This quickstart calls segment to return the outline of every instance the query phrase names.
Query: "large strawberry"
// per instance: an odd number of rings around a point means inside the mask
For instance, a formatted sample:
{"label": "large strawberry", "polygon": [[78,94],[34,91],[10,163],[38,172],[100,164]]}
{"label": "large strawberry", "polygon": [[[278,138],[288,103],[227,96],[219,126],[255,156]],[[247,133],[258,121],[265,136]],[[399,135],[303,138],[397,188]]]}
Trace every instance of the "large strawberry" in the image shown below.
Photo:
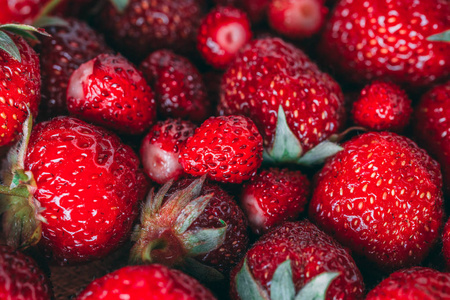
{"label": "large strawberry", "polygon": [[417,88],[446,78],[450,73],[450,44],[439,40],[436,35],[450,29],[450,6],[446,0],[372,0],[364,1],[340,0],[336,6],[332,16],[323,35],[321,44],[322,58],[337,72],[345,76],[348,80],[360,83],[377,78],[392,81],[408,88]]}
{"label": "large strawberry", "polygon": [[132,299],[137,300],[141,299],[164,300],[180,299],[187,300],[214,300],[215,298],[210,291],[193,278],[177,270],[170,269],[162,265],[152,264],[153,265],[135,266],[128,266],[120,269],[95,280],[78,295],[77,300],[94,300],[101,299],[105,300],[124,299]]}
{"label": "large strawberry", "polygon": [[342,145],[344,149],[328,161],[317,177],[316,183],[309,209],[309,216],[321,228],[358,254],[364,256],[382,269],[395,269],[420,263],[439,237],[439,231],[443,223],[443,214],[442,181],[438,163],[408,138],[393,133],[383,132],[371,132],[356,137]]}
{"label": "large strawberry", "polygon": [[[103,129],[71,117],[60,117],[36,125],[30,134],[25,134],[23,139],[9,154],[10,169],[4,170],[2,193],[0,203],[3,210],[3,228],[8,244],[17,247],[25,247],[39,243],[46,253],[59,263],[81,262],[102,257],[117,247],[127,236],[138,213],[139,203],[147,191],[147,183],[143,173],[139,166],[139,159],[131,148],[121,143],[118,137]],[[30,125],[27,121],[25,128],[29,130]]]}
{"label": "large strawberry", "polygon": [[302,51],[287,43],[277,38],[266,38],[253,41],[244,47],[236,59],[230,66],[224,75],[222,81],[222,91],[219,106],[219,113],[224,115],[233,114],[242,114],[251,118],[260,130],[264,138],[265,154],[276,161],[298,162],[304,154],[340,130],[344,121],[344,99],[339,85],[328,75],[320,71],[317,67]]}
{"label": "large strawberry", "polygon": [[[361,299],[363,295],[364,285],[361,275],[350,253],[329,236],[307,220],[298,222],[288,222],[272,230],[255,243],[247,253],[244,260],[231,272],[231,292],[232,298],[245,300],[250,299],[272,300],[281,299],[294,299],[294,294],[299,293],[311,283],[315,286],[314,293],[307,296],[296,295],[295,299]],[[318,284],[313,283],[318,276],[325,276],[320,279]]]}

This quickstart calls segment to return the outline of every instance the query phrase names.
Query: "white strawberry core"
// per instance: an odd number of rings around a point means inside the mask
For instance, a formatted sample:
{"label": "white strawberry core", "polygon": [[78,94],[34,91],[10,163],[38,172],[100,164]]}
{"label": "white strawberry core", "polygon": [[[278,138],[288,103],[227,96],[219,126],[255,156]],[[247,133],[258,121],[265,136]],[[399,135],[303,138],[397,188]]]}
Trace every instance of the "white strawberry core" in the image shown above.
{"label": "white strawberry core", "polygon": [[72,98],[80,100],[84,99],[83,82],[86,82],[88,77],[93,73],[94,64],[94,60],[91,60],[81,65],[77,70],[75,70],[72,74],[69,81],[67,92],[67,99]]}
{"label": "white strawberry core", "polygon": [[216,38],[219,45],[229,53],[234,53],[238,51],[246,42],[247,38],[247,34],[246,30],[243,25],[237,22],[234,22],[223,26],[218,29]]}
{"label": "white strawberry core", "polygon": [[265,216],[264,212],[259,205],[257,199],[253,196],[249,194],[244,194],[241,200],[241,204],[244,211],[245,211],[250,224],[250,227],[256,230],[259,230],[264,229],[267,221],[267,219]]}
{"label": "white strawberry core", "polygon": [[143,145],[141,150],[142,160],[143,166],[145,171],[150,178],[160,184],[166,183],[169,180],[178,176],[183,172],[183,168],[178,161],[178,153],[170,152],[161,149],[159,145],[146,142]]}

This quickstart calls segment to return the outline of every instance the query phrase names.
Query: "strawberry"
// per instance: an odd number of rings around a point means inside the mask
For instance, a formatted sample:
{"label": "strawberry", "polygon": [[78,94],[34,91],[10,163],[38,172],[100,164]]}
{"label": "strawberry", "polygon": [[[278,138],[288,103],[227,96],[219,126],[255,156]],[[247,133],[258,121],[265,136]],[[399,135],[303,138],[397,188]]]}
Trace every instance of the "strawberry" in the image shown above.
{"label": "strawberry", "polygon": [[439,162],[442,169],[444,180],[444,191],[450,196],[450,80],[447,83],[436,86],[426,93],[421,99],[415,110],[415,134],[418,140],[419,144],[429,151]]}
{"label": "strawberry", "polygon": [[271,0],[213,0],[217,5],[226,6],[235,6],[241,9],[247,13],[252,23],[256,24],[261,22],[265,20],[267,8]]}
{"label": "strawberry", "polygon": [[[16,247],[27,247],[37,243],[58,263],[75,263],[100,258],[117,248],[130,232],[133,222],[137,216],[139,203],[147,191],[147,184],[144,173],[139,167],[139,159],[131,148],[121,143],[117,136],[101,128],[71,117],[57,117],[50,121],[37,124],[30,134],[25,134],[23,139],[9,154],[11,171],[5,170],[3,181],[6,186],[1,186],[1,192],[11,196],[2,198],[1,205],[7,209],[3,217],[3,230],[10,245]],[[31,128],[27,121],[24,132]]]}
{"label": "strawberry", "polygon": [[174,299],[193,300],[214,300],[215,298],[210,291],[193,278],[177,270],[171,269],[159,264],[151,264],[153,265],[133,266],[127,266],[115,271],[95,280],[78,295],[77,300],[88,300],[101,299],[105,300],[122,299],[150,299],[154,300],[161,299],[176,300]]}
{"label": "strawberry", "polygon": [[275,161],[290,162],[297,162],[307,152],[328,138],[342,127],[345,115],[344,100],[340,87],[330,76],[320,71],[317,66],[300,50],[278,38],[267,38],[254,41],[244,47],[238,56],[225,73],[222,79],[222,90],[218,110],[221,115],[236,114],[242,114],[251,118],[258,127],[264,138],[265,154]]}
{"label": "strawberry", "polygon": [[[296,299],[359,299],[363,297],[364,285],[362,277],[354,261],[347,250],[307,220],[296,222],[287,222],[269,232],[258,240],[247,253],[244,260],[234,268],[231,274],[231,291],[232,299],[295,299],[292,297],[277,297],[281,290],[285,294],[293,294],[302,290],[318,276],[324,273],[334,273],[334,278],[327,290],[327,285],[322,282],[318,287],[323,296],[319,298],[315,298],[311,295],[307,297],[301,297],[297,295]],[[289,266],[290,272],[289,276],[279,276],[280,266],[285,264]],[[281,277],[281,283],[277,278]]]}
{"label": "strawberry", "polygon": [[167,48],[175,50],[187,52],[194,47],[197,30],[202,14],[199,0],[168,0],[164,1],[130,0],[125,1],[109,0],[101,11],[99,18],[101,23],[100,26],[106,35],[119,50],[126,55],[134,60],[139,61],[148,56],[150,52],[158,49]]}
{"label": "strawberry", "polygon": [[0,245],[0,298],[7,300],[50,300],[52,295],[51,289],[47,278],[44,273],[40,270],[36,262],[30,257],[10,247],[4,245]]}
{"label": "strawberry", "polygon": [[268,9],[268,19],[271,26],[274,30],[283,35],[295,39],[310,37],[318,32],[324,24],[328,9],[325,5],[324,0],[271,0]]}
{"label": "strawberry", "polygon": [[181,118],[189,119],[194,122],[202,122],[211,115],[211,106],[203,80],[197,68],[186,58],[176,54],[169,50],[159,50],[154,52],[150,55],[141,63],[139,67],[147,81],[155,91],[157,104],[159,113],[164,117]]}
{"label": "strawberry", "polygon": [[49,2],[49,0],[21,0],[17,1],[4,0],[0,0],[0,6],[2,9],[0,12],[0,24],[11,23],[22,23],[31,24],[37,15],[38,15],[45,3]]}
{"label": "strawberry", "polygon": [[374,81],[363,88],[357,100],[353,103],[352,116],[355,124],[369,129],[378,131],[385,130],[400,132],[408,125],[412,112],[411,101],[403,89],[390,82]]}
{"label": "strawberry", "polygon": [[413,267],[413,268],[401,270],[393,273],[387,278],[380,283],[372,290],[367,295],[366,300],[382,300],[395,299],[399,300],[420,299],[434,300],[443,299],[450,299],[450,274],[441,272],[430,268],[420,267]]}
{"label": "strawberry", "polygon": [[194,133],[195,125],[190,122],[177,119],[167,119],[169,120],[159,122],[152,126],[149,132],[143,139],[140,149],[140,155],[145,173],[154,181],[160,184],[164,184],[171,179],[177,180],[184,173],[183,168],[178,160],[180,149],[184,144],[186,139]]}
{"label": "strawberry", "polygon": [[448,219],[444,227],[442,235],[442,241],[443,247],[442,251],[446,264],[447,268],[450,267],[450,219]]}
{"label": "strawberry", "polygon": [[450,44],[435,40],[434,36],[450,28],[450,7],[446,0],[431,0],[427,1],[413,0],[372,0],[364,1],[340,0],[336,6],[323,34],[321,45],[322,58],[344,77],[353,82],[362,83],[375,79],[391,81],[409,89],[419,88],[446,78],[450,73]]}
{"label": "strawberry", "polygon": [[71,74],[82,64],[102,53],[111,52],[105,42],[103,37],[92,29],[86,23],[73,18],[64,19],[64,23],[44,27],[51,37],[41,38],[41,43],[37,45],[38,51],[40,55],[42,82],[42,98],[41,105],[39,109],[41,119],[49,119],[56,116],[68,114],[66,99],[66,95],[67,87]]}
{"label": "strawberry", "polygon": [[239,50],[251,39],[252,35],[249,21],[246,14],[241,10],[232,7],[220,6],[209,12],[203,20],[200,25],[197,37],[197,49],[206,61],[208,63],[214,67],[220,69],[225,69],[234,59]]}
{"label": "strawberry", "polygon": [[156,106],[153,92],[146,82],[142,75],[133,65],[120,55],[101,54],[95,58],[81,65],[71,76],[67,90],[67,105],[70,114],[117,131],[128,134],[137,134],[144,133],[152,124],[156,115]]}
{"label": "strawberry", "polygon": [[170,182],[163,186],[156,195],[151,192],[143,209],[140,224],[136,229],[132,239],[136,242],[131,252],[131,261],[141,263],[160,263],[181,268],[197,277],[208,281],[222,278],[222,274],[227,274],[230,270],[244,255],[248,245],[247,221],[244,214],[233,198],[218,186],[208,182],[203,177],[199,179],[185,178],[174,183]]}
{"label": "strawberry", "polygon": [[196,176],[200,176],[206,174],[211,179],[222,182],[236,183],[240,183],[254,176],[262,161],[262,138],[253,122],[246,117],[230,115],[231,116],[211,117],[208,119],[199,127],[195,131],[194,135],[188,138],[184,146],[180,152],[180,162],[186,173]]}
{"label": "strawberry", "polygon": [[240,198],[241,205],[249,220],[249,224],[255,233],[261,234],[278,225],[287,220],[295,220],[305,209],[310,194],[309,190],[310,184],[308,178],[299,171],[292,171],[287,169],[271,168],[262,171],[255,176],[248,182],[244,183]]}
{"label": "strawberry", "polygon": [[356,137],[342,145],[344,149],[328,161],[317,176],[316,184],[309,208],[309,216],[318,226],[359,255],[363,256],[383,270],[392,270],[420,263],[436,242],[443,222],[443,214],[442,181],[438,163],[408,138],[390,132],[370,132]]}

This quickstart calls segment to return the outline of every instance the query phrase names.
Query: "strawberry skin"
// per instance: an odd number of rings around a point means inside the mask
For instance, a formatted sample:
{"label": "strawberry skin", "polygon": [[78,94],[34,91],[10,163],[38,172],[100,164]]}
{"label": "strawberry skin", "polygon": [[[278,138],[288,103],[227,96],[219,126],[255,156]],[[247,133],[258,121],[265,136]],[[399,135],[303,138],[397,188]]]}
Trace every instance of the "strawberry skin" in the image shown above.
{"label": "strawberry skin", "polygon": [[442,252],[446,262],[447,270],[450,266],[450,223],[449,219],[448,219],[444,227],[442,235],[442,243],[443,245]]}
{"label": "strawberry skin", "polygon": [[341,0],[337,4],[324,32],[321,45],[322,58],[335,70],[351,81],[361,83],[375,79],[387,80],[399,84],[405,88],[418,88],[446,78],[450,73],[450,44],[445,42],[427,41],[428,37],[450,29],[450,7],[446,0],[431,0],[427,1],[413,0],[375,0],[363,1]]}
{"label": "strawberry skin", "polygon": [[121,133],[132,134],[139,134],[145,132],[152,124],[156,116],[156,105],[153,92],[146,82],[142,75],[133,65],[120,55],[102,54],[82,65],[71,75],[67,90],[67,102],[69,113],[90,122],[98,124]]}
{"label": "strawberry skin", "polygon": [[102,257],[117,247],[126,238],[137,215],[140,200],[144,198],[147,188],[145,176],[139,166],[139,159],[131,148],[121,143],[118,137],[101,128],[71,117],[57,117],[50,121],[37,124],[32,131],[25,160],[25,170],[31,171],[36,181],[36,190],[33,196],[43,209],[40,215],[47,221],[42,223],[42,237],[40,243],[58,263],[80,262]]}
{"label": "strawberry skin", "polygon": [[395,299],[399,300],[422,299],[427,300],[450,299],[450,274],[441,272],[430,268],[420,267],[414,267],[392,273],[389,277],[384,280],[368,293],[366,300],[382,300]]}
{"label": "strawberry skin", "polygon": [[16,1],[4,0],[0,0],[0,6],[2,9],[0,13],[0,24],[13,23],[13,22],[31,24],[33,20],[38,14],[45,3],[50,0],[26,0]]}
{"label": "strawberry skin", "polygon": [[136,266],[129,266],[122,268],[95,280],[75,299],[80,300],[88,300],[101,299],[105,300],[126,299],[132,299],[173,300],[177,299],[184,300],[214,300],[215,298],[209,290],[204,287],[195,279],[177,270],[171,269],[161,265],[155,264],[150,265]]}
{"label": "strawberry skin", "polygon": [[318,226],[359,255],[364,256],[380,268],[386,270],[396,269],[420,263],[435,243],[439,235],[439,231],[443,223],[443,214],[442,181],[438,163],[408,138],[389,132],[371,132],[356,137],[342,145],[343,149],[327,162],[316,178],[316,183],[309,209],[309,216]]}
{"label": "strawberry skin", "polygon": [[[336,271],[342,273],[331,284],[326,294],[326,299],[361,299],[363,295],[364,285],[362,277],[354,261],[348,251],[310,222],[306,220],[297,222],[287,222],[271,231],[259,239],[246,254],[246,261],[251,272],[256,281],[268,292],[270,291],[272,277],[277,267],[287,259],[291,260],[293,280],[297,292],[314,277],[324,272]],[[236,292],[236,273],[242,268],[243,261],[231,272],[231,293],[232,299],[240,299]]]}
{"label": "strawberry skin", "polygon": [[207,174],[209,178],[217,181],[233,183],[240,183],[254,176],[262,161],[262,138],[253,122],[246,117],[230,115],[231,116],[211,117],[204,122],[186,142],[180,153],[180,162],[186,173],[196,176]]}

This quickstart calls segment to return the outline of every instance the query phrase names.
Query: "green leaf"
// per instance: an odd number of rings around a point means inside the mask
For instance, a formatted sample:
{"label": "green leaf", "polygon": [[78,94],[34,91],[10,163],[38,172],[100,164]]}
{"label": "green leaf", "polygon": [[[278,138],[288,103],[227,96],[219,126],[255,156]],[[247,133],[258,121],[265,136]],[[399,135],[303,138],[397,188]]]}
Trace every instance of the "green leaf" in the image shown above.
{"label": "green leaf", "polygon": [[42,34],[40,35],[50,36],[49,34],[42,29],[39,29],[35,27],[30,25],[20,24],[3,24],[5,25],[0,25],[0,29],[8,31],[33,40],[37,40],[33,33]]}
{"label": "green leaf", "polygon": [[12,39],[9,36],[9,35],[2,31],[0,31],[0,49],[4,50],[6,52],[14,59],[20,62],[21,62],[21,56],[19,50]]}
{"label": "green leaf", "polygon": [[225,278],[224,275],[217,270],[213,268],[203,264],[193,258],[187,258],[184,260],[183,265],[179,267],[186,273],[194,277],[202,282],[212,282],[221,281]]}
{"label": "green leaf", "polygon": [[294,300],[326,300],[326,293],[331,283],[336,277],[341,274],[337,272],[325,272],[316,276],[303,287],[296,296]]}
{"label": "green leaf", "polygon": [[56,26],[67,27],[69,26],[69,23],[65,20],[59,17],[55,16],[42,16],[33,23],[34,26],[43,28],[44,27]]}
{"label": "green leaf", "polygon": [[436,34],[432,35],[428,37],[427,38],[428,41],[432,41],[432,42],[436,41],[441,42],[450,42],[450,29],[443,32]]}
{"label": "green leaf", "polygon": [[271,300],[267,294],[259,284],[254,278],[249,268],[247,263],[247,259],[245,259],[243,265],[241,269],[237,274],[235,278],[236,282],[236,289],[240,299],[243,300]]}
{"label": "green leaf", "polygon": [[341,146],[335,143],[326,140],[323,141],[307,152],[296,162],[302,165],[311,166],[321,164],[329,157],[333,156],[344,149]]}
{"label": "green leaf", "polygon": [[189,231],[183,234],[180,238],[185,248],[190,256],[195,256],[201,254],[207,253],[221,246],[225,239],[227,226],[224,221],[220,220],[223,226],[219,228],[201,229],[197,230]]}
{"label": "green leaf", "polygon": [[118,12],[123,13],[129,4],[130,1],[128,0],[110,0],[111,2],[115,7]]}
{"label": "green leaf", "polygon": [[[48,2],[44,5],[44,6],[40,11],[40,13],[36,17],[33,23],[39,22],[39,20],[46,17],[53,12],[55,8],[59,5],[62,0],[52,0]],[[34,25],[36,24],[32,24]]]}
{"label": "green leaf", "polygon": [[288,300],[293,300],[295,296],[295,287],[293,282],[293,278],[291,264],[291,260],[287,260],[279,265],[276,270],[272,278],[271,283],[270,293],[271,295],[271,299]]}
{"label": "green leaf", "polygon": [[177,233],[182,234],[187,230],[190,226],[203,212],[213,196],[213,194],[209,194],[204,196],[201,196],[193,200],[182,210],[175,223],[174,229]]}

